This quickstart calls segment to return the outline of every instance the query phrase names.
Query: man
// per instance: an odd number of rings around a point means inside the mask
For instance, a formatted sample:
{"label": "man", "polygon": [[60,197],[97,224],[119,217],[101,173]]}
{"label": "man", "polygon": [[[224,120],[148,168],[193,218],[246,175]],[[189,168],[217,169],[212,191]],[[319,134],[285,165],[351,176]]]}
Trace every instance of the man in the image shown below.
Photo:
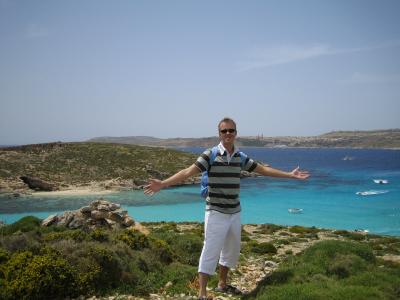
{"label": "man", "polygon": [[149,184],[145,186],[144,193],[151,196],[163,188],[177,184],[201,172],[208,171],[208,195],[206,199],[205,228],[204,243],[199,263],[199,300],[207,299],[207,293],[206,289],[209,276],[215,272],[216,266],[219,261],[219,281],[216,291],[237,294],[242,293],[236,288],[227,284],[227,277],[229,269],[236,266],[240,253],[241,232],[240,213],[241,209],[239,200],[240,182],[240,171],[245,170],[250,172],[254,171],[262,175],[276,177],[286,178],[305,179],[309,177],[308,172],[299,170],[299,166],[290,172],[286,172],[272,168],[266,165],[259,164],[238,151],[234,144],[237,135],[236,124],[231,118],[225,118],[219,122],[218,127],[220,141],[215,159],[210,165],[211,150],[209,149],[202,153],[195,163],[187,168],[182,170],[163,181],[155,179],[149,179]]}

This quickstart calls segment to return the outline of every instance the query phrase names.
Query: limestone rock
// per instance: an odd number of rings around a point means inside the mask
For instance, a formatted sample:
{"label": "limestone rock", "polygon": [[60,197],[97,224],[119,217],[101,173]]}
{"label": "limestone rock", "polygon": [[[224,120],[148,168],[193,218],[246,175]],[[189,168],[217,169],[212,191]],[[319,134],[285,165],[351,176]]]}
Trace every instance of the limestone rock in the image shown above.
{"label": "limestone rock", "polygon": [[131,226],[135,224],[135,222],[132,218],[127,215],[127,217],[126,215],[122,223],[122,224],[127,227]]}
{"label": "limestone rock", "polygon": [[41,225],[44,226],[48,226],[52,224],[57,221],[57,215],[51,215],[49,216],[45,219],[42,221]]}
{"label": "limestone rock", "polygon": [[87,206],[81,207],[80,209],[73,211],[67,211],[60,215],[51,215],[42,222],[42,226],[59,225],[65,226],[72,229],[81,228],[92,230],[100,227],[115,228],[135,228],[136,225],[138,230],[146,234],[149,233],[147,229],[138,223],[135,222],[133,218],[129,216],[126,210],[122,210],[120,204],[113,203],[100,199],[94,201]]}
{"label": "limestone rock", "polygon": [[83,213],[91,213],[92,209],[90,206],[85,206],[81,208],[80,207],[80,211]]}
{"label": "limestone rock", "polygon": [[92,211],[91,212],[91,217],[96,220],[103,219],[107,218],[108,216],[108,212],[103,210],[103,211],[98,210],[94,210]]}
{"label": "limestone rock", "polygon": [[66,226],[68,226],[71,221],[73,220],[74,216],[74,212],[72,211],[67,211],[62,215],[58,218],[58,220],[57,225]]}

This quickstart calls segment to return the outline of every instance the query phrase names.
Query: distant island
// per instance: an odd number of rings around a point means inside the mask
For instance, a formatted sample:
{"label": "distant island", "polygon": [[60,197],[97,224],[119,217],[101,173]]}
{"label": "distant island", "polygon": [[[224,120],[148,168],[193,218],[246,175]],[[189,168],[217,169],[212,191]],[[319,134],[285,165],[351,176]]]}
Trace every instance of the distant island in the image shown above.
{"label": "distant island", "polygon": [[[301,136],[282,136],[276,137],[254,136],[242,136],[238,137],[237,142],[238,146],[247,147],[293,148],[373,148],[396,149],[400,149],[400,129],[388,129],[386,130],[360,131],[335,131],[316,136],[303,137]],[[89,140],[89,142],[128,144],[151,146],[174,147],[210,147],[218,143],[218,137],[190,138],[170,138],[166,139],[144,136],[129,136],[125,137],[96,137]]]}

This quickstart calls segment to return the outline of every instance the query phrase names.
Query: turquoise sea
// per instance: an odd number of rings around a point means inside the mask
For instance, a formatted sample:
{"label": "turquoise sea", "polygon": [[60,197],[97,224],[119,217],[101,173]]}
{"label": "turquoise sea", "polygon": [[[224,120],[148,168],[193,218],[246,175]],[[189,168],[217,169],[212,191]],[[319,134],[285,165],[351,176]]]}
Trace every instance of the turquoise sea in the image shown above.
{"label": "turquoise sea", "polygon": [[[290,170],[298,165],[303,169],[311,171],[311,177],[306,181],[301,181],[263,177],[243,179],[241,185],[242,223],[273,223],[283,225],[298,225],[351,230],[358,229],[368,230],[372,233],[400,236],[400,150],[341,149],[286,149],[242,148],[250,157],[284,170]],[[151,197],[143,195],[142,191],[130,191],[104,195],[104,199],[121,204],[136,221],[203,221],[204,213],[204,201],[199,194],[199,185],[167,189]],[[76,209],[99,197],[100,196],[49,197],[40,198],[30,196],[18,198],[0,198],[0,220],[9,224],[26,215],[32,215],[42,218],[55,213]],[[179,150],[201,153],[202,148],[183,148]],[[292,213],[287,210],[291,208],[303,209],[300,213]],[[387,184],[374,183],[374,179],[388,180]]]}

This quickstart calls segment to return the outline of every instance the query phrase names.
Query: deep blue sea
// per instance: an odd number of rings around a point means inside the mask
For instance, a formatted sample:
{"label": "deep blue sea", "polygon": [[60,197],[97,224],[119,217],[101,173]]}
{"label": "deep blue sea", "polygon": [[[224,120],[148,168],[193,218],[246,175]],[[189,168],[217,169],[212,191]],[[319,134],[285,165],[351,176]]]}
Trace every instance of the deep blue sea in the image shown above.
{"label": "deep blue sea", "polygon": [[[288,149],[242,148],[250,157],[269,164],[274,167],[288,171],[299,165],[301,169],[309,170],[312,176],[305,181],[261,177],[242,179],[241,187],[242,223],[273,223],[283,225],[298,225],[350,230],[359,229],[367,230],[371,233],[400,236],[400,150],[341,149]],[[199,193],[199,185],[167,189],[151,197],[145,196],[142,191],[130,191],[105,195],[101,198],[121,204],[136,221],[203,221],[205,204]],[[44,219],[50,214],[76,209],[99,197],[100,196],[49,197],[37,197],[29,196],[18,198],[0,198],[0,220],[9,224],[26,215],[33,215]],[[198,153],[203,152],[203,148],[180,148],[183,150]],[[387,184],[374,183],[374,179],[388,180]],[[290,208],[302,209],[301,213],[289,213]],[[358,192],[368,192],[362,195]]]}

